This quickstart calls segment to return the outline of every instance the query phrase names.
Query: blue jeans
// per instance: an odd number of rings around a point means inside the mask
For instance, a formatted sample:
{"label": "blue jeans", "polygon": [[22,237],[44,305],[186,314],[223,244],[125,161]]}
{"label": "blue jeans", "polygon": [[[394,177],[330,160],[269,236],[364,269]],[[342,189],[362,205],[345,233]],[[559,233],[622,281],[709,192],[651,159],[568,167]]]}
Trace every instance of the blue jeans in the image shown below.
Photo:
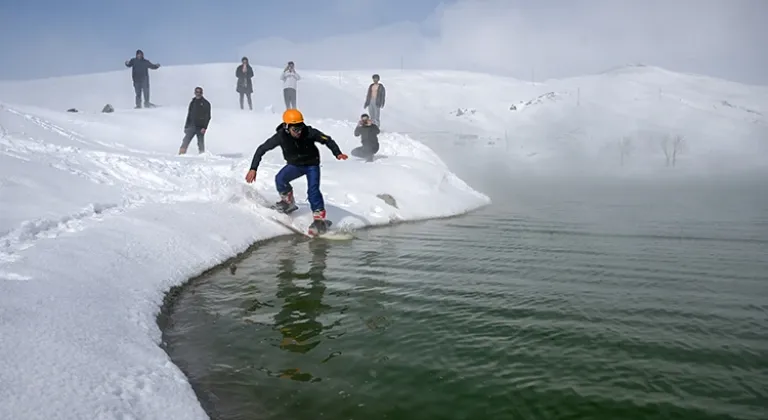
{"label": "blue jeans", "polygon": [[141,98],[143,93],[144,104],[147,105],[150,103],[149,100],[150,95],[149,84],[149,79],[148,78],[138,81],[134,81],[135,99],[135,106],[140,108],[141,104]]}
{"label": "blue jeans", "polygon": [[292,187],[290,182],[306,174],[308,186],[308,198],[310,205],[312,211],[324,210],[324,200],[320,188],[320,166],[299,166],[287,164],[275,176],[276,189],[281,194],[286,194],[292,191]]}

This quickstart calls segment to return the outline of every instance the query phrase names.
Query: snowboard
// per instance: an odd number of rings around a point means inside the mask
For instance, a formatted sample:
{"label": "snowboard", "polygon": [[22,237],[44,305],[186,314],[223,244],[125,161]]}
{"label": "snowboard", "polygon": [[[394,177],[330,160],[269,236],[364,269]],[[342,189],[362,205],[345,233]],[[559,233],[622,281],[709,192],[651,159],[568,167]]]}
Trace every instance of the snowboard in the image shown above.
{"label": "snowboard", "polygon": [[[290,215],[296,211],[289,213],[285,213],[275,208],[274,204],[269,207],[273,212],[277,214],[277,217],[273,216],[273,220],[298,234],[300,234],[313,239],[317,238],[333,240],[347,240],[355,238],[350,233],[330,228],[333,226],[333,221],[326,219],[326,232],[318,233],[313,229],[311,229],[311,224],[304,230],[301,229],[295,226],[295,220]],[[287,218],[292,222],[290,223],[286,222],[283,217]]]}
{"label": "snowboard", "polygon": [[248,189],[245,191],[246,197],[255,199],[260,205],[271,211],[270,218],[277,223],[297,234],[313,239],[344,240],[355,239],[351,233],[340,230],[336,228],[332,228],[334,222],[326,220],[328,230],[321,234],[313,235],[308,226],[302,226],[306,223],[297,224],[296,218],[292,215],[295,211],[287,214],[274,208],[274,203],[271,203],[258,192],[250,188],[244,187]]}

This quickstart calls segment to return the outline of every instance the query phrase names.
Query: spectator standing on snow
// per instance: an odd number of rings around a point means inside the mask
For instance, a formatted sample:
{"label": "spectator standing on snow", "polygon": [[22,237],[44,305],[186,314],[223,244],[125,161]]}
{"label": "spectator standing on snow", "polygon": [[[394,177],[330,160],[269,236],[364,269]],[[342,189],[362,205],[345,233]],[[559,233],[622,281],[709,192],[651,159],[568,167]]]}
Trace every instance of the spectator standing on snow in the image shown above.
{"label": "spectator standing on snow", "polygon": [[184,130],[185,135],[182,141],[182,144],[179,150],[180,155],[185,154],[193,136],[197,136],[197,141],[199,153],[205,152],[204,139],[211,117],[211,105],[208,100],[203,97],[203,89],[200,87],[195,87],[194,96],[189,105],[188,111],[185,123]]}
{"label": "spectator standing on snow", "polygon": [[283,92],[286,109],[297,109],[297,82],[302,79],[299,74],[295,71],[294,61],[289,61],[281,76],[281,80],[283,81]]}
{"label": "spectator standing on snow", "polygon": [[369,86],[366,97],[365,103],[363,109],[367,108],[371,119],[376,126],[380,128],[380,110],[385,106],[385,101],[386,91],[383,84],[379,83],[380,78],[378,74],[374,74],[372,77],[373,83]]}
{"label": "spectator standing on snow", "polygon": [[254,76],[253,68],[249,65],[249,61],[247,57],[242,57],[242,63],[236,69],[237,87],[237,91],[239,94],[239,100],[240,108],[244,110],[244,96],[247,96],[247,100],[250,111],[253,109],[251,95],[253,91],[252,79]]}
{"label": "spectator standing on snow", "polygon": [[369,114],[362,114],[359,122],[354,131],[354,135],[361,138],[362,145],[351,150],[350,154],[363,159],[369,162],[373,161],[374,155],[378,152],[379,148],[378,134],[380,133],[378,126],[369,118]]}
{"label": "spectator standing on snow", "polygon": [[132,77],[135,94],[135,108],[137,109],[141,108],[141,97],[143,92],[144,107],[155,107],[150,101],[149,69],[155,70],[160,68],[160,63],[154,64],[144,58],[144,54],[142,50],[136,50],[136,56],[125,62],[125,66],[132,68]]}

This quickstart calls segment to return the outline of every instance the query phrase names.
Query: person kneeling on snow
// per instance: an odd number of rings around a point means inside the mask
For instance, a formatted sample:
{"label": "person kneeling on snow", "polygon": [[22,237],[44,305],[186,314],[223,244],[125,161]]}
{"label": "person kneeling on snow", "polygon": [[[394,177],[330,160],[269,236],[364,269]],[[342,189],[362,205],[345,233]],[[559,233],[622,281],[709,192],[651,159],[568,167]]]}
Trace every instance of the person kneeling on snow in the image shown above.
{"label": "person kneeling on snow", "polygon": [[315,142],[326,145],[338,160],[345,160],[349,157],[342,153],[336,142],[329,136],[317,129],[305,124],[302,113],[296,109],[288,109],[283,114],[282,124],[278,125],[274,134],[256,149],[250,168],[245,178],[247,183],[254,182],[260,162],[265,153],[277,147],[281,147],[286,164],[275,176],[276,189],[281,198],[272,208],[287,214],[297,210],[290,182],[302,176],[306,176],[308,185],[308,199],[313,215],[313,222],[309,229],[310,235],[316,235],[327,231],[326,213],[323,196],[320,190],[320,154]]}
{"label": "person kneeling on snow", "polygon": [[193,136],[197,136],[197,142],[199,153],[205,152],[204,139],[211,117],[211,105],[207,99],[203,97],[203,89],[200,87],[195,87],[194,96],[189,105],[184,128],[185,135],[179,150],[179,154],[185,154]]}
{"label": "person kneeling on snow", "polygon": [[373,157],[379,149],[378,135],[380,131],[377,125],[369,118],[368,114],[362,114],[359,122],[354,131],[354,135],[361,138],[362,145],[350,151],[351,155],[362,158],[368,162],[373,161]]}

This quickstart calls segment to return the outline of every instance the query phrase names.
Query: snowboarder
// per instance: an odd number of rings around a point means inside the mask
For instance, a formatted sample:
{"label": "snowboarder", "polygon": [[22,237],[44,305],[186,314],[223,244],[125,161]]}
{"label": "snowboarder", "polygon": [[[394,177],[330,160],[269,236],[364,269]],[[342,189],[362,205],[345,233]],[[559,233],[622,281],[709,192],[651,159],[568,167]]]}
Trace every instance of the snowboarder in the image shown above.
{"label": "snowboarder", "polygon": [[244,96],[247,96],[248,105],[250,110],[253,110],[251,95],[253,91],[252,79],[254,76],[253,68],[249,65],[248,57],[242,57],[242,64],[236,68],[237,87],[237,91],[239,94],[239,100],[240,108],[244,110]]}
{"label": "snowboarder", "polygon": [[377,73],[372,76],[373,83],[369,86],[363,108],[367,108],[371,119],[376,126],[380,128],[380,110],[384,107],[385,103],[386,91],[383,84],[380,83],[380,77]]}
{"label": "snowboarder", "polygon": [[194,96],[189,105],[184,128],[185,135],[179,150],[180,155],[185,154],[193,136],[197,137],[198,150],[202,154],[205,150],[204,139],[211,117],[211,105],[209,101],[203,97],[203,89],[200,87],[195,87]]}
{"label": "snowboarder", "polygon": [[283,114],[282,123],[276,127],[276,132],[255,150],[250,169],[245,177],[246,183],[253,183],[256,177],[258,167],[264,154],[277,147],[281,147],[286,164],[275,176],[276,188],[281,198],[272,208],[287,214],[297,210],[292,187],[290,182],[302,176],[306,176],[308,185],[308,199],[313,215],[313,222],[309,229],[309,234],[313,236],[327,231],[326,213],[323,196],[320,190],[320,154],[315,142],[322,144],[329,148],[338,160],[347,160],[348,156],[342,153],[336,142],[329,136],[317,129],[305,124],[302,113],[296,109],[288,109]]}
{"label": "snowboarder", "polygon": [[150,102],[149,69],[155,70],[161,67],[159,63],[155,64],[144,58],[143,50],[136,50],[136,56],[125,62],[125,67],[132,67],[132,77],[135,94],[135,108],[137,109],[141,108],[141,97],[143,92],[144,107],[154,107],[155,105]]}
{"label": "snowboarder", "polygon": [[361,138],[362,145],[351,150],[350,154],[354,156],[362,158],[369,162],[373,161],[373,158],[375,154],[379,149],[378,135],[380,131],[378,127],[369,117],[369,114],[362,114],[359,122],[354,131],[354,135]]}
{"label": "snowboarder", "polygon": [[286,110],[291,109],[297,109],[297,82],[302,79],[299,74],[295,71],[294,61],[289,61],[281,76],[281,80],[283,81],[283,91]]}

